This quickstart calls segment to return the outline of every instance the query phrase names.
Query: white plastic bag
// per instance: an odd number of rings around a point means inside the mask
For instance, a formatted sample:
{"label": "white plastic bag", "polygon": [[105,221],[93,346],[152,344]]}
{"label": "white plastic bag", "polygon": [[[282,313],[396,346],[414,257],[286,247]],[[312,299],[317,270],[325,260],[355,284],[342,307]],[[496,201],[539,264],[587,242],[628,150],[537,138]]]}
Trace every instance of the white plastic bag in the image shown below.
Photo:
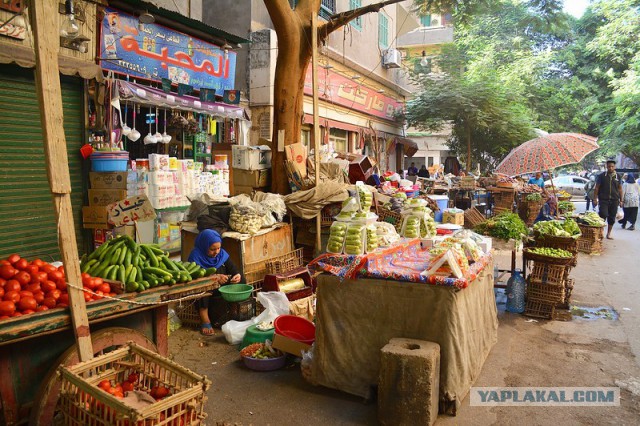
{"label": "white plastic bag", "polygon": [[225,323],[221,328],[227,342],[232,345],[236,345],[241,343],[248,327],[261,322],[272,322],[280,315],[284,315],[289,314],[289,302],[285,294],[281,292],[259,292],[257,298],[258,302],[266,308],[261,314],[246,321],[238,321],[232,320]]}
{"label": "white plastic bag", "polygon": [[624,213],[623,208],[619,207],[618,208],[615,219],[618,221],[623,219],[624,217]]}

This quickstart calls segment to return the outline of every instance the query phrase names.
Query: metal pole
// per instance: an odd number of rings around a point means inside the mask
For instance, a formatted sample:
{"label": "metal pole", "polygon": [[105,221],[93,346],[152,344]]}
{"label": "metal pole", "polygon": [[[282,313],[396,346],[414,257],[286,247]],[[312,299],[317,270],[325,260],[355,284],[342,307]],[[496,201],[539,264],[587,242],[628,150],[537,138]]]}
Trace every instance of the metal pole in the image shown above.
{"label": "metal pole", "polygon": [[[314,153],[315,175],[315,186],[317,192],[320,182],[320,139],[319,116],[318,83],[318,75],[317,71],[318,53],[317,22],[317,13],[312,13],[311,27],[312,51],[312,80],[313,104]],[[316,217],[316,252],[318,255],[321,251],[321,210]]]}

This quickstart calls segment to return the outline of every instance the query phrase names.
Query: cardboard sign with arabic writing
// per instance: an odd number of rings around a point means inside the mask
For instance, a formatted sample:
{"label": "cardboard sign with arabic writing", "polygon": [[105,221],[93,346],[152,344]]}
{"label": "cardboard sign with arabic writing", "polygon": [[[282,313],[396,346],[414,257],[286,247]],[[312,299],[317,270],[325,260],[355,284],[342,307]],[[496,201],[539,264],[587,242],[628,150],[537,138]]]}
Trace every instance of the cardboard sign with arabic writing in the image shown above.
{"label": "cardboard sign with arabic writing", "polygon": [[107,206],[109,221],[116,226],[120,226],[139,222],[149,221],[156,218],[155,210],[146,196],[134,196],[116,202]]}

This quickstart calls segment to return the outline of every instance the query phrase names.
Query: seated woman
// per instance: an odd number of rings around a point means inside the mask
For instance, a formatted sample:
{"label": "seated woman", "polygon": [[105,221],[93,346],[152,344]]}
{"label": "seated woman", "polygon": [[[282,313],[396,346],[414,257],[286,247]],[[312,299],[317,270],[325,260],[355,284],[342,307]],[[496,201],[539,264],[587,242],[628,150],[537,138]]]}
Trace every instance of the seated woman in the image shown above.
{"label": "seated woman", "polygon": [[555,196],[549,196],[547,201],[540,209],[540,211],[534,222],[535,223],[542,221],[554,220],[557,215],[557,201]]}
{"label": "seated woman", "polygon": [[[222,239],[219,233],[210,229],[201,231],[195,241],[194,248],[191,253],[188,260],[196,263],[203,268],[208,268],[215,267],[217,270],[215,276],[222,285],[239,283],[244,281],[236,266],[232,262],[229,258],[229,254],[225,250],[221,248]],[[201,333],[204,335],[213,335],[214,333],[209,314],[209,309],[213,306],[211,295],[197,300],[196,304],[201,320]],[[219,296],[220,294],[218,290],[213,290],[212,296]]]}

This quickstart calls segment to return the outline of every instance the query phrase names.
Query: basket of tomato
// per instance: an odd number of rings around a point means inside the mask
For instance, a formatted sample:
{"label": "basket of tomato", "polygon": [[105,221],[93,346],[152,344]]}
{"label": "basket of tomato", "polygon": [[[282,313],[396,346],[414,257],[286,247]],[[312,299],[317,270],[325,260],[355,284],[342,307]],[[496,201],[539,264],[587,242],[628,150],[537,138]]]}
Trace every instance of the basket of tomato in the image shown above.
{"label": "basket of tomato", "polygon": [[150,424],[162,424],[181,425],[200,424],[206,416],[203,410],[206,390],[210,387],[211,382],[204,376],[199,375],[158,354],[132,343],[128,344],[87,361],[69,367],[59,366],[61,381],[60,399],[58,406],[67,424],[113,425]]}
{"label": "basket of tomato", "polygon": [[[15,253],[4,259],[0,259],[0,321],[15,317],[32,314],[55,308],[63,308],[69,306],[69,298],[67,290],[67,283],[63,266],[55,266],[39,259],[29,261]],[[82,279],[83,288],[90,289],[93,293],[85,291],[84,296],[86,301],[99,300],[105,295],[115,296],[120,287],[118,283],[109,283],[100,278],[95,278],[83,273]]]}

